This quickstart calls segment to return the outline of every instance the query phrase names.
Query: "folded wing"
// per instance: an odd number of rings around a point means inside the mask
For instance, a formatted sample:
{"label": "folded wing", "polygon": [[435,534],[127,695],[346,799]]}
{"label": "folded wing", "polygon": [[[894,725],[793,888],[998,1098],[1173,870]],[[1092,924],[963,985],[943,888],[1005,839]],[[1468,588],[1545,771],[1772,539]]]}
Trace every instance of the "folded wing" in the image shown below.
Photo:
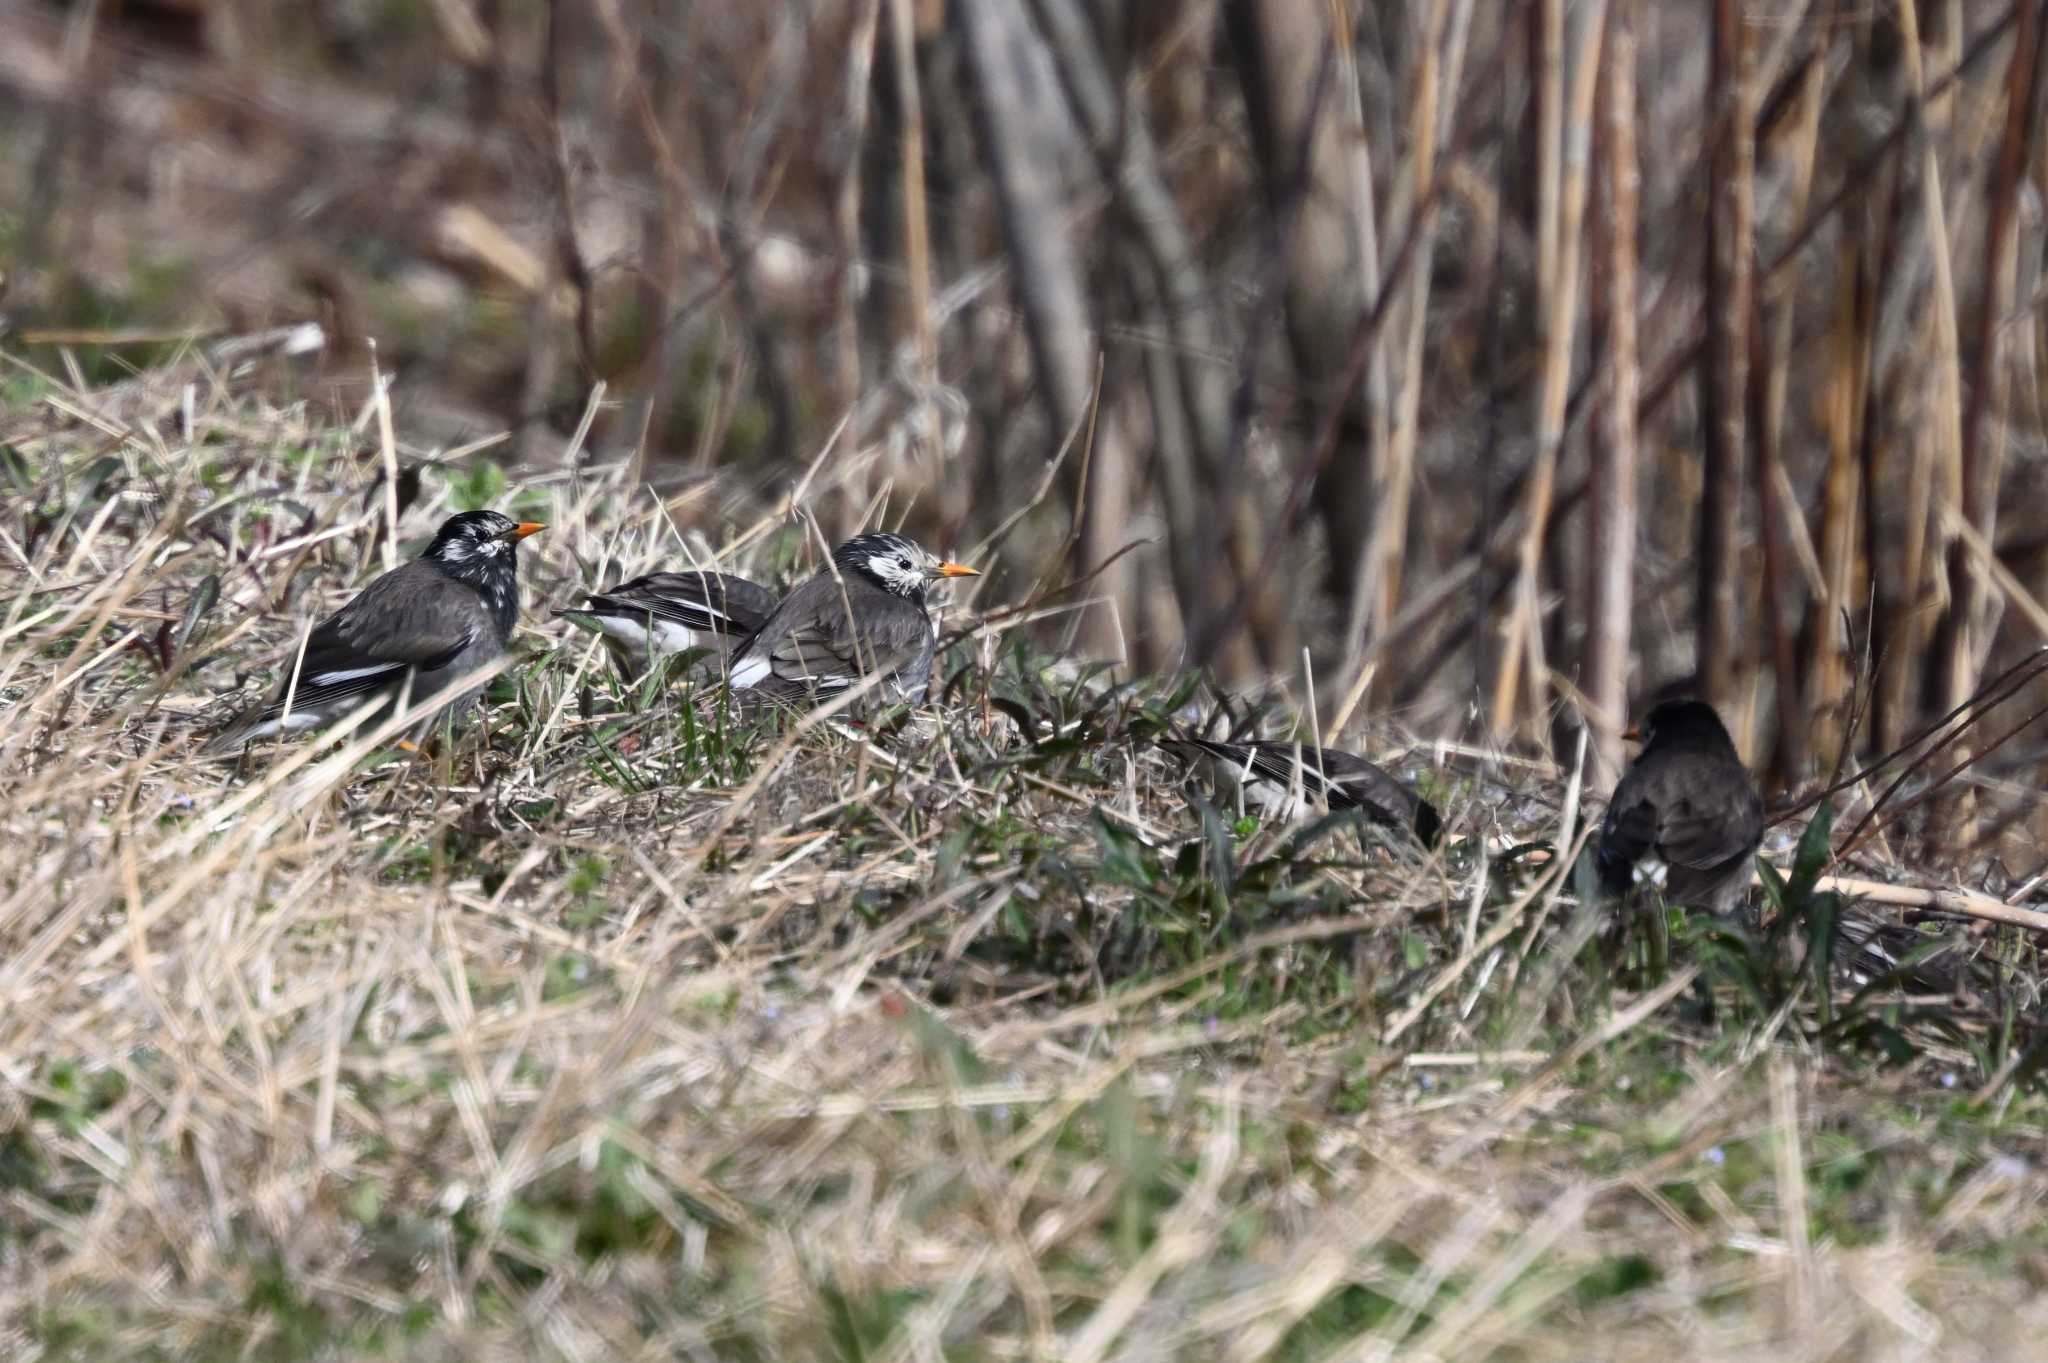
{"label": "folded wing", "polygon": [[896,679],[900,691],[921,691],[928,676],[935,642],[929,618],[921,608],[887,599],[875,603],[878,609],[858,612],[838,579],[822,574],[800,585],[734,655],[729,684],[736,690],[754,690],[785,698],[803,694],[828,696],[845,691],[876,675]]}
{"label": "folded wing", "polygon": [[[408,670],[424,674],[448,667],[488,629],[488,612],[474,591],[445,589],[447,581],[428,563],[412,563],[379,577],[332,617],[318,625],[309,637],[294,690],[288,665],[285,687],[263,713],[267,719],[284,710],[286,690],[290,690],[292,708],[323,709],[400,683]],[[416,577],[432,573],[437,581],[422,584]]]}

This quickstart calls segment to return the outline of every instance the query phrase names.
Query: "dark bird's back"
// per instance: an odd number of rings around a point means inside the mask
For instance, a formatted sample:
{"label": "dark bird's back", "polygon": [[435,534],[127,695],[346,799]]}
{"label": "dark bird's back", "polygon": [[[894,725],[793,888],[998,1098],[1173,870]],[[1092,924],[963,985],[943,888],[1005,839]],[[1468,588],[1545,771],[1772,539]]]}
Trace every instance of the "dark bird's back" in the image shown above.
{"label": "dark bird's back", "polygon": [[1644,723],[1645,747],[1614,789],[1603,825],[1595,862],[1604,887],[1617,894],[1629,888],[1635,864],[1652,855],[1666,864],[1665,899],[1726,915],[1740,905],[1747,891],[1752,862],[1764,830],[1764,810],[1760,795],[1715,710],[1700,701],[1680,701],[1655,706]]}

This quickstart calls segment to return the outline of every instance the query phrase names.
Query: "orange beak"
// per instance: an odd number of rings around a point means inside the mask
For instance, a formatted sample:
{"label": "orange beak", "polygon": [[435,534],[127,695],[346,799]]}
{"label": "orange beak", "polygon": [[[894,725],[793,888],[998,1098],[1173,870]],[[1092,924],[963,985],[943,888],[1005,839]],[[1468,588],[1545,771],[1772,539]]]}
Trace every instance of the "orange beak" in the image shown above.
{"label": "orange beak", "polygon": [[946,561],[939,564],[936,569],[938,576],[943,577],[955,577],[980,575],[979,570],[956,562]]}
{"label": "orange beak", "polygon": [[519,523],[509,533],[508,537],[515,541],[520,540],[546,529],[545,523]]}

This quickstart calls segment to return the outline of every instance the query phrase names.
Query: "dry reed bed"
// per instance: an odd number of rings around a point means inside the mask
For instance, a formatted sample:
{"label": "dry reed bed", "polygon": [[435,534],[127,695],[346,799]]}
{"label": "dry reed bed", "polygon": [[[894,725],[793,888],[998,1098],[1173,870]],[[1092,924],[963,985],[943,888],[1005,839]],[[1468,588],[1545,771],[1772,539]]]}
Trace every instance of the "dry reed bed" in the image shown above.
{"label": "dry reed bed", "polygon": [[[410,451],[322,429],[199,374],[191,401],[130,411],[56,383],[9,437],[27,488],[0,520],[0,1178],[0,1354],[11,1357],[801,1358],[2017,1358],[2045,1328],[2040,1099],[2019,1077],[1979,1074],[1995,1008],[1902,1019],[1904,1064],[1817,1039],[1808,995],[1766,1016],[1688,1012],[1693,966],[1644,990],[1602,988],[1571,963],[1567,905],[1530,861],[1479,862],[1478,851],[1552,839],[1573,795],[1507,764],[1513,792],[1439,767],[1453,837],[1438,857],[1344,829],[1297,856],[1271,831],[1228,845],[1238,879],[1225,893],[1171,772],[1141,743],[1148,687],[1098,707],[984,630],[952,655],[957,681],[935,727],[865,734],[834,722],[725,727],[711,693],[675,691],[623,712],[586,638],[545,619],[583,576],[631,573],[677,553],[667,519],[602,469],[525,482],[517,504],[553,524],[523,564],[529,607],[483,741],[413,764],[373,744],[285,747],[237,769],[188,757],[237,666],[273,658],[380,560],[378,470]],[[738,563],[765,570],[805,531],[740,517]],[[399,541],[431,527],[466,478],[428,474]],[[189,604],[211,573],[221,597],[175,648]],[[1029,743],[999,701],[1053,727]]]}

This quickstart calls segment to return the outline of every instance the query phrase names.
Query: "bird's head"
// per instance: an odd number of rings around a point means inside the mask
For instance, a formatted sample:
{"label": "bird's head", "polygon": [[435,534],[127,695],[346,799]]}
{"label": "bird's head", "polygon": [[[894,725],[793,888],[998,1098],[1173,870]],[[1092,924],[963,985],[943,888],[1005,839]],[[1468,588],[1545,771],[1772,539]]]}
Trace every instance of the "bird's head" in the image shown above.
{"label": "bird's head", "polygon": [[460,513],[445,520],[422,557],[450,567],[477,561],[512,561],[518,541],[545,528],[542,523],[519,522],[494,511],[479,510]]}
{"label": "bird's head", "polygon": [[940,578],[977,575],[979,570],[941,559],[905,537],[887,532],[859,536],[843,544],[833,553],[834,562],[842,572],[855,573],[892,594],[922,604],[931,584]]}
{"label": "bird's head", "polygon": [[1703,701],[1686,699],[1663,701],[1652,707],[1637,728],[1631,729],[1624,737],[1641,740],[1646,747],[1663,746],[1698,746],[1733,749],[1733,742],[1714,708]]}

